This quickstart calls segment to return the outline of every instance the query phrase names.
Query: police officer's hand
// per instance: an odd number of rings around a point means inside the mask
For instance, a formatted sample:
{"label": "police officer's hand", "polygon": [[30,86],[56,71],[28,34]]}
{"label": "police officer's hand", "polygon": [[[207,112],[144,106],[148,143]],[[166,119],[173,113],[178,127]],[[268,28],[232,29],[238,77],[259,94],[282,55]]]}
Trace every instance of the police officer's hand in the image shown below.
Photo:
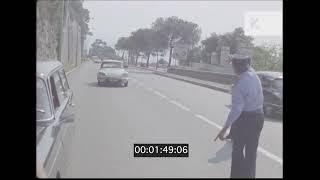
{"label": "police officer's hand", "polygon": [[215,142],[218,138],[222,141],[225,140],[224,134],[225,135],[227,129],[225,128],[223,128],[218,134],[216,138],[214,140]]}

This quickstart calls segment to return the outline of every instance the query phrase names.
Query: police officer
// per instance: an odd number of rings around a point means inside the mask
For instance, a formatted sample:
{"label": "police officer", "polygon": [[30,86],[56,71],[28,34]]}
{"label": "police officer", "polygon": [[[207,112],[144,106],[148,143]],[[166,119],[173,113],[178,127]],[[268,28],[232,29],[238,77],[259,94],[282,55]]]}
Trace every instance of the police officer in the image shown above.
{"label": "police officer", "polygon": [[257,151],[260,134],[264,124],[263,101],[263,93],[261,83],[259,78],[250,66],[251,62],[251,58],[239,55],[235,55],[230,57],[234,72],[237,76],[237,79],[232,88],[232,107],[224,126],[215,139],[219,138],[221,140],[225,139],[224,135],[227,129],[232,125],[231,134],[233,142],[232,151],[231,174],[231,178],[255,178],[256,164]]}

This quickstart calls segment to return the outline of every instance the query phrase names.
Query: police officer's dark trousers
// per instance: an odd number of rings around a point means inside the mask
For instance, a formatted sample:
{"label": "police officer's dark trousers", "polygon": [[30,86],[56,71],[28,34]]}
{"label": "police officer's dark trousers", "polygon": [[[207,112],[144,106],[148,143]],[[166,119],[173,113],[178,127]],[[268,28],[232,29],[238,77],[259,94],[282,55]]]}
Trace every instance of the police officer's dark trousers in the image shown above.
{"label": "police officer's dark trousers", "polygon": [[264,121],[264,115],[262,111],[256,112],[242,112],[239,118],[234,122],[232,131],[233,143],[232,155],[231,172],[231,178],[255,178],[256,164],[257,151],[259,140],[260,134],[263,127]]}

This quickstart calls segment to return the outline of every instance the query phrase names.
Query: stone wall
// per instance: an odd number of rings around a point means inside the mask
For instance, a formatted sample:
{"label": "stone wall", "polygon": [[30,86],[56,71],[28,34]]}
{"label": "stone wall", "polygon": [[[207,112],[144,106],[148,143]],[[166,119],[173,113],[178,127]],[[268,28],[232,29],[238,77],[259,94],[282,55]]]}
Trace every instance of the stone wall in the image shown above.
{"label": "stone wall", "polygon": [[37,52],[36,50],[37,59],[45,60],[46,59],[56,59],[57,57],[57,50],[58,42],[56,36],[55,28],[50,21],[50,18],[49,18],[47,13],[48,9],[48,2],[46,1],[38,1],[37,5],[37,9],[36,18],[37,19],[36,26],[36,34],[37,32],[36,40]]}
{"label": "stone wall", "polygon": [[[46,0],[40,0],[37,4],[37,60],[46,60],[53,59],[61,61],[64,65],[70,67],[74,67],[81,64],[81,29],[78,22],[72,17],[70,11],[72,10],[69,6],[69,1],[63,0],[59,1],[58,0],[56,4],[50,3]],[[53,8],[52,7],[56,8],[60,14],[64,14],[58,19],[54,19],[53,15],[48,13],[49,8]]]}

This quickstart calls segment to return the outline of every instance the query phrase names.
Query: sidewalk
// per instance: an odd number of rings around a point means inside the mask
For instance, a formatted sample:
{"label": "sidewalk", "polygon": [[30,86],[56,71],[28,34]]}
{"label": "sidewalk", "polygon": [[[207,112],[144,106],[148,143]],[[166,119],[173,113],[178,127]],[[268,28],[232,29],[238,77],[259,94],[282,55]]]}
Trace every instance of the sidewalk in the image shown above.
{"label": "sidewalk", "polygon": [[228,93],[230,93],[231,87],[231,85],[227,85],[209,81],[202,80],[185,76],[178,75],[166,72],[166,69],[161,69],[155,70],[155,69],[139,67],[136,67],[134,68],[138,68],[146,70],[153,71],[154,74],[160,75],[166,77],[175,79],[187,82],[193,84],[212,89]]}

